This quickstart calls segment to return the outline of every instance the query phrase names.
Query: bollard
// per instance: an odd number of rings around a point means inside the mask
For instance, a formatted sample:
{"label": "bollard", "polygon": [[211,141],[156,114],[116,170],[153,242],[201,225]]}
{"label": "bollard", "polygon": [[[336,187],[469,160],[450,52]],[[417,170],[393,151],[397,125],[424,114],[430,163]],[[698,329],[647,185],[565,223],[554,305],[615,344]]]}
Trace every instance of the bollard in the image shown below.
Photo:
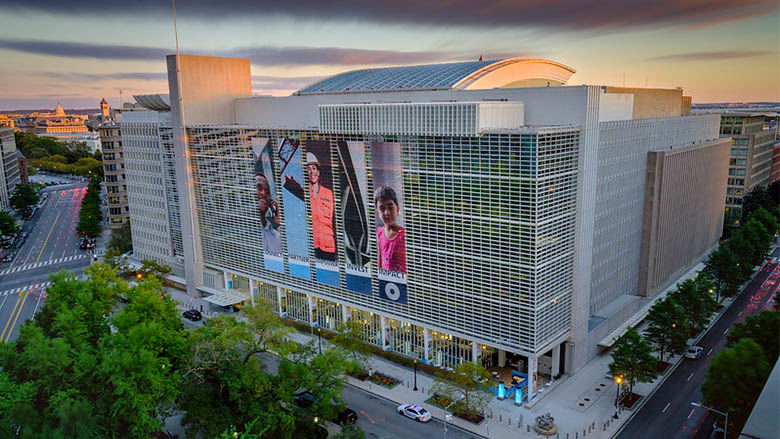
{"label": "bollard", "polygon": [[592,424],[593,429],[595,429],[595,420]]}
{"label": "bollard", "polygon": [[526,426],[527,428],[527,432],[530,432],[530,424]]}
{"label": "bollard", "polygon": [[503,415],[499,414],[499,422],[502,422],[502,416]]}
{"label": "bollard", "polygon": [[508,426],[512,427],[511,426],[511,417],[508,417]]}
{"label": "bollard", "polygon": [[575,432],[575,439],[578,439],[579,435],[578,432]]}

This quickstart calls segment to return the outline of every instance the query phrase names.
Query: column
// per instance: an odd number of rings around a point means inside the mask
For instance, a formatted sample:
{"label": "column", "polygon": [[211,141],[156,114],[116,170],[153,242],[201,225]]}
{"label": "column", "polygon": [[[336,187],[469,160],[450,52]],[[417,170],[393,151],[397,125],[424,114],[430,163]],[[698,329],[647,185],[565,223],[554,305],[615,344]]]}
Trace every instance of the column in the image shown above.
{"label": "column", "polygon": [[253,279],[249,278],[249,284],[250,302],[253,306],[254,305],[254,301],[256,288],[258,288],[256,284],[258,284]]}
{"label": "column", "polygon": [[560,343],[553,348],[552,353],[552,366],[551,373],[553,380],[560,372],[560,350],[561,352]]}
{"label": "column", "polygon": [[285,314],[286,314],[286,310],[283,306],[283,301],[282,299],[284,294],[282,288],[277,286],[276,288],[277,294],[277,311],[280,315]]}
{"label": "column", "polygon": [[230,283],[230,277],[226,271],[223,271],[223,273],[224,287],[225,291],[229,291],[231,289],[232,283],[231,281]]}
{"label": "column", "polygon": [[385,317],[380,315],[381,340],[381,346],[383,350],[388,350],[387,331],[387,318]]}
{"label": "column", "polygon": [[481,353],[479,348],[479,344],[475,341],[472,340],[472,362],[476,364],[480,364],[478,360],[479,357]]}
{"label": "column", "polygon": [[351,309],[348,305],[342,304],[342,314],[343,324],[345,324],[349,321],[351,320]]}
{"label": "column", "polygon": [[506,362],[506,351],[502,349],[498,349],[498,366],[501,367],[505,366]]}
{"label": "column", "polygon": [[431,333],[430,329],[424,328],[424,360],[426,364],[430,364],[430,358],[431,338]]}
{"label": "column", "polygon": [[309,305],[309,320],[312,327],[318,327],[318,323],[316,317],[317,302],[315,297],[307,294],[307,297]]}
{"label": "column", "polygon": [[529,401],[535,397],[537,392],[537,382],[536,378],[538,363],[537,357],[533,356],[527,358],[528,364],[528,399]]}

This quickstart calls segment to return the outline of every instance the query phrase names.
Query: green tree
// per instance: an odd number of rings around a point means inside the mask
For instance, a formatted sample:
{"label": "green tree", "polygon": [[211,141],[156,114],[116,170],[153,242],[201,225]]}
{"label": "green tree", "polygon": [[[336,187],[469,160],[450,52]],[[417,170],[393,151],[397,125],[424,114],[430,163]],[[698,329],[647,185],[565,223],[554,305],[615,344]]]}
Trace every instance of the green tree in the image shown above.
{"label": "green tree", "polygon": [[664,361],[664,354],[668,352],[680,352],[685,347],[688,336],[688,329],[686,324],[686,320],[685,310],[669,296],[653,305],[646,318],[648,325],[645,335],[648,341],[656,345],[660,354],[660,362]]}
{"label": "green tree", "polygon": [[99,179],[93,178],[90,182],[84,197],[82,200],[79,215],[79,219],[76,228],[76,232],[77,236],[82,236],[92,238],[99,237],[102,233],[102,221],[103,219],[99,196],[100,190],[100,184]]}
{"label": "green tree", "polygon": [[744,323],[736,323],[734,327],[727,335],[727,346],[731,347],[737,344],[741,339],[750,338],[762,347],[766,358],[769,364],[774,364],[780,354],[780,346],[778,346],[778,334],[780,334],[780,312],[773,310],[763,310],[758,314],[748,317]]}
{"label": "green tree", "polygon": [[729,413],[729,430],[737,432],[747,419],[769,375],[770,367],[760,346],[751,339],[747,338],[741,340],[731,348],[721,351],[712,359],[701,388],[703,403]]}
{"label": "green tree", "polygon": [[702,275],[693,280],[686,280],[670,295],[684,310],[687,318],[686,324],[691,330],[691,335],[695,335],[705,327],[713,313],[717,310],[718,304],[709,292],[713,290],[713,284],[707,277]]}
{"label": "green tree", "polygon": [[19,227],[16,219],[15,219],[5,211],[0,211],[0,235],[11,235],[19,232]]}
{"label": "green tree", "polygon": [[365,433],[357,425],[353,424],[347,424],[342,427],[341,431],[332,437],[334,439],[365,439]]}
{"label": "green tree", "polygon": [[346,359],[347,372],[353,375],[358,375],[365,374],[368,368],[368,362],[370,354],[370,349],[367,344],[363,342],[362,338],[363,326],[358,322],[348,320],[340,326],[337,334],[333,337],[332,342],[337,346],[344,351],[344,355]]}
{"label": "green tree", "polygon": [[136,271],[144,278],[153,275],[159,279],[163,279],[171,272],[171,268],[167,265],[158,263],[157,261],[148,259],[142,259],[141,262],[142,266]]}
{"label": "green tree", "polygon": [[32,184],[17,184],[10,200],[10,204],[18,213],[24,217],[29,217],[33,207],[39,202],[39,196]]}
{"label": "green tree", "polygon": [[720,245],[718,248],[710,253],[705,264],[704,272],[715,285],[716,299],[719,302],[722,293],[725,297],[731,297],[735,295],[739,292],[739,287],[743,280],[743,276],[739,268],[737,258],[729,245]]}
{"label": "green tree", "polygon": [[640,335],[635,328],[630,328],[624,335],[617,340],[615,347],[612,353],[612,363],[608,366],[613,376],[623,375],[629,387],[629,391],[633,392],[634,385],[638,382],[648,383],[656,378],[656,367],[657,361],[652,355],[652,348]]}
{"label": "green tree", "polygon": [[106,253],[104,257],[104,262],[115,270],[121,276],[130,273],[131,267],[126,257],[125,257],[115,249],[109,249]]}
{"label": "green tree", "polygon": [[115,250],[121,254],[123,254],[132,251],[132,243],[131,228],[129,220],[128,220],[119,227],[114,229],[112,229],[109,241],[106,247],[110,250]]}
{"label": "green tree", "polygon": [[760,208],[767,208],[772,206],[772,200],[770,196],[769,187],[767,186],[760,185],[755,187],[743,197],[741,216],[741,223],[745,224],[753,212]]}
{"label": "green tree", "polygon": [[437,374],[432,390],[435,394],[439,394],[452,401],[458,401],[452,406],[455,411],[481,415],[485,410],[490,399],[490,394],[482,390],[481,385],[489,379],[490,374],[483,366],[470,362],[463,362],[452,371],[444,370]]}
{"label": "green tree", "polygon": [[46,158],[50,157],[50,156],[47,150],[42,147],[35,147],[31,149],[25,155],[27,159],[39,159]]}

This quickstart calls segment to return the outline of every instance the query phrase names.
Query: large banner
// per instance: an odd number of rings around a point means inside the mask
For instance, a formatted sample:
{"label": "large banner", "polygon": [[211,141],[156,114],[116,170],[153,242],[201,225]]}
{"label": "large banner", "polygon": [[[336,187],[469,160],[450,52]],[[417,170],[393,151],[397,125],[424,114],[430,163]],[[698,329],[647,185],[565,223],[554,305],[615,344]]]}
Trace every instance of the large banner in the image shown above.
{"label": "large banner", "polygon": [[343,238],[346,256],[345,270],[346,284],[347,289],[371,296],[371,273],[369,247],[370,232],[368,218],[368,206],[371,202],[365,198],[370,196],[367,184],[365,160],[365,144],[361,142],[353,142],[339,141],[337,150],[340,171],[341,205],[342,216],[344,220]]}
{"label": "large banner", "polygon": [[278,139],[278,146],[277,155],[280,161],[280,172],[282,188],[282,198],[285,220],[285,225],[290,275],[304,279],[311,279],[308,246],[308,233],[306,223],[306,211],[304,190],[302,186],[303,174],[300,143],[297,139]]}
{"label": "large banner", "polygon": [[388,142],[376,142],[371,145],[374,188],[373,204],[376,211],[376,231],[378,254],[378,266],[379,296],[384,299],[403,304],[407,303],[406,269],[405,230],[403,226],[403,184],[400,151],[401,144]]}
{"label": "large banner", "polygon": [[308,179],[308,196],[311,213],[311,219],[315,261],[315,270],[316,280],[321,283],[333,286],[340,286],[336,242],[335,203],[333,188],[333,169],[331,161],[331,149],[330,142],[319,140],[306,140],[306,168]]}
{"label": "large banner", "polygon": [[280,212],[275,198],[276,194],[276,182],[272,158],[273,156],[271,144],[268,138],[252,138],[251,143],[254,160],[254,168],[256,183],[257,202],[260,216],[264,263],[265,268],[284,274],[282,247],[279,228],[280,224]]}

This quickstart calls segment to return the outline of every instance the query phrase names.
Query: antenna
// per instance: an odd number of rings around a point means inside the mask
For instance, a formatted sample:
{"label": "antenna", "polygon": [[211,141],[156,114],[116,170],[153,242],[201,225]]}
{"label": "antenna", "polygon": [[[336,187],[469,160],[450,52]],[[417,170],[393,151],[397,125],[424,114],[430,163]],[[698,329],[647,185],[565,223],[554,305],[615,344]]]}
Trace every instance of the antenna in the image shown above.
{"label": "antenna", "polygon": [[178,64],[179,46],[177,26],[175,7],[175,0],[172,0],[173,14],[174,27],[175,41],[177,60]]}

